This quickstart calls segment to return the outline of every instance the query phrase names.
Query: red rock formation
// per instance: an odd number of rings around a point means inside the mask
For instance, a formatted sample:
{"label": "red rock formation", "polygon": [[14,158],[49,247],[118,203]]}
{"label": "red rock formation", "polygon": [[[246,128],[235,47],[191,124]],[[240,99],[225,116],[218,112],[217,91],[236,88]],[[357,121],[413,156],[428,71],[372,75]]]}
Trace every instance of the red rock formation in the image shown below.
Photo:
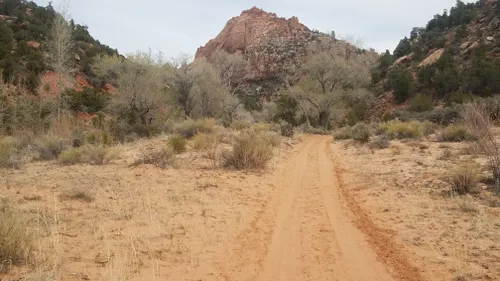
{"label": "red rock formation", "polygon": [[217,37],[211,40],[204,46],[199,48],[194,59],[208,58],[221,49],[231,53],[242,53],[249,62],[251,68],[246,78],[251,80],[260,79],[273,78],[285,71],[291,70],[295,70],[301,59],[306,55],[307,43],[311,41],[313,37],[313,33],[295,17],[289,19],[281,18],[273,13],[268,13],[254,6],[253,8],[242,12],[240,16],[231,18]]}

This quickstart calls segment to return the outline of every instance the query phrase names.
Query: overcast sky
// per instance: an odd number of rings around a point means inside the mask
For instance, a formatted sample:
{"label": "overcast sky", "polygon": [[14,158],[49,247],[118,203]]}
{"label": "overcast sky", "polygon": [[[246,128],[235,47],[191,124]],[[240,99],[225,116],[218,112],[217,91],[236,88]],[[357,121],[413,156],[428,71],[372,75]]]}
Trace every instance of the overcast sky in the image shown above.
{"label": "overcast sky", "polygon": [[[162,51],[166,57],[174,57],[181,53],[195,54],[197,48],[219,33],[229,19],[254,6],[287,18],[297,16],[301,22],[311,29],[327,32],[334,30],[338,36],[353,35],[363,40],[365,49],[371,47],[381,52],[388,49],[392,52],[401,38],[408,36],[413,26],[424,26],[434,15],[452,7],[456,0],[359,0],[355,1],[341,0],[225,0],[175,0],[71,0],[69,14],[78,23],[87,25],[91,34],[102,43],[117,49],[122,54],[150,48],[155,52]],[[49,0],[34,0],[42,6],[48,5]],[[61,0],[53,0],[53,5],[56,9]]]}

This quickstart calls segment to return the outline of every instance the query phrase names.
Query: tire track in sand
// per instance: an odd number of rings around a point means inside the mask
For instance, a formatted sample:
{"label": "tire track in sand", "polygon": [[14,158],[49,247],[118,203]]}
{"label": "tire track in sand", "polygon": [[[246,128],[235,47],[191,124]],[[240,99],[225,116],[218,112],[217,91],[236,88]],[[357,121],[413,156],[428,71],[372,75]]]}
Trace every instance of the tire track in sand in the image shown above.
{"label": "tire track in sand", "polygon": [[344,281],[391,281],[402,280],[415,281],[422,280],[418,275],[418,271],[411,267],[404,256],[395,247],[392,239],[376,228],[352,197],[349,197],[343,182],[341,166],[335,161],[329,145],[331,138],[326,136],[311,136],[305,140],[299,152],[288,160],[283,169],[277,173],[275,183],[276,187],[272,198],[261,205],[261,209],[245,231],[241,232],[230,246],[228,245],[224,256],[215,261],[210,280],[251,281],[331,280]]}

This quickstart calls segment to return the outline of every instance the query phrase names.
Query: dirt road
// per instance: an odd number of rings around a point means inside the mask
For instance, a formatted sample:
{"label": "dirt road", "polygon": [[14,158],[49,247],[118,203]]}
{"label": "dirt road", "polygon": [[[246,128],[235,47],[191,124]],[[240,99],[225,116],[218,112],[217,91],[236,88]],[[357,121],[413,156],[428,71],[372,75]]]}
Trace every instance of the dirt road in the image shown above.
{"label": "dirt road", "polygon": [[[351,212],[351,202],[344,198],[339,180],[339,171],[331,152],[330,145],[331,138],[324,136],[312,136],[305,140],[296,154],[288,160],[281,171],[277,172],[274,193],[270,200],[263,202],[259,213],[246,229],[240,232],[232,244],[226,248],[220,258],[215,260],[212,268],[209,272],[210,280],[266,281],[285,280],[340,280],[365,281],[419,280],[417,274],[406,274],[402,271],[412,269],[399,255],[397,249],[392,250],[394,245],[376,245],[377,242],[388,243],[360,230],[355,226],[365,218]],[[373,224],[367,224],[366,232],[372,231]]]}

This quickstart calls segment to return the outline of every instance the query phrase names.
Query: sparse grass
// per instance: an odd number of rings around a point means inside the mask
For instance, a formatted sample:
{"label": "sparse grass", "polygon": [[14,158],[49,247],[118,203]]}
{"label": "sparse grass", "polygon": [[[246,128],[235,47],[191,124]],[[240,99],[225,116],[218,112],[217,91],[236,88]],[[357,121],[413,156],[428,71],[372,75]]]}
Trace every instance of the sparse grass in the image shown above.
{"label": "sparse grass", "polygon": [[106,164],[113,160],[117,158],[118,154],[118,150],[100,145],[86,145],[86,146],[75,148],[69,149],[64,151],[60,154],[58,159],[60,164],[65,165],[73,165],[81,163],[85,163],[93,165],[101,165]]}
{"label": "sparse grass", "polygon": [[175,154],[172,148],[168,147],[158,148],[151,151],[143,151],[141,156],[133,163],[134,166],[138,165],[145,164],[153,165],[160,168],[165,168],[174,164],[175,158]]}
{"label": "sparse grass", "polygon": [[272,131],[273,127],[273,125],[269,123],[259,122],[254,124],[251,127],[252,130],[256,132],[263,132]]}
{"label": "sparse grass", "polygon": [[256,133],[246,132],[236,138],[232,152],[227,155],[226,164],[237,169],[263,169],[271,159],[273,154],[272,145],[261,135]]}
{"label": "sparse grass", "polygon": [[33,246],[34,236],[29,227],[29,219],[21,213],[13,209],[4,201],[0,201],[0,272],[9,270],[9,268],[3,268],[4,261],[16,265],[25,263],[29,253]]}
{"label": "sparse grass", "polygon": [[40,160],[50,160],[57,159],[62,152],[69,147],[69,140],[55,136],[44,136],[43,138],[34,143],[34,149],[38,152]]}
{"label": "sparse grass", "polygon": [[182,153],[186,151],[186,147],[187,141],[185,137],[181,135],[175,135],[168,138],[168,145],[172,148],[174,152],[178,154]]}
{"label": "sparse grass", "polygon": [[379,135],[381,136],[376,136],[369,142],[368,147],[374,149],[384,149],[389,147],[390,146],[390,142],[388,137],[385,135]]}
{"label": "sparse grass", "polygon": [[461,166],[452,171],[449,176],[448,181],[451,187],[451,191],[456,194],[461,195],[468,194],[476,191],[475,189],[479,181],[479,174],[476,168],[469,164],[470,165]]}
{"label": "sparse grass", "polygon": [[448,148],[446,148],[442,153],[442,155],[437,159],[440,160],[446,160],[450,159],[453,155],[452,151]]}
{"label": "sparse grass", "polygon": [[215,119],[207,119],[193,120],[191,119],[174,125],[174,132],[183,136],[189,139],[199,133],[211,133],[215,131],[216,127],[216,123]]}
{"label": "sparse grass", "polygon": [[59,196],[59,198],[63,201],[72,200],[85,202],[89,203],[94,201],[96,197],[87,190],[84,190],[80,188],[76,188],[71,190],[63,192]]}
{"label": "sparse grass", "polygon": [[460,210],[467,213],[479,213],[479,211],[478,204],[469,196],[461,198],[457,198],[456,202],[459,209]]}
{"label": "sparse grass", "polygon": [[461,142],[467,140],[471,140],[473,139],[471,135],[464,126],[454,124],[446,127],[440,130],[437,137],[437,140],[443,142]]}

